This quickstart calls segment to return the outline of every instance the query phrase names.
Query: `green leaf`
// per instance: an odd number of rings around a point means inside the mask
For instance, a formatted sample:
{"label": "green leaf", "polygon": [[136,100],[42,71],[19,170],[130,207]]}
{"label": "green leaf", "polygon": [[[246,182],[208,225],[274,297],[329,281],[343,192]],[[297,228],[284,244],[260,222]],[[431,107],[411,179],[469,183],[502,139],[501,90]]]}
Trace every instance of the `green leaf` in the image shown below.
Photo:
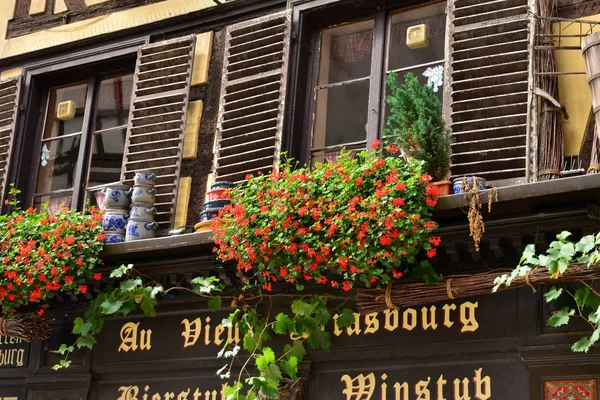
{"label": "green leaf", "polygon": [[329,311],[324,307],[322,307],[315,315],[315,320],[318,325],[322,325],[323,326],[327,324],[331,318],[331,315]]}
{"label": "green leaf", "polygon": [[282,376],[280,368],[275,364],[270,364],[267,376],[267,380],[272,380],[276,382],[280,382],[282,380]]}
{"label": "green leaf", "polygon": [[293,332],[294,328],[294,322],[288,315],[283,313],[279,313],[276,317],[276,319],[273,325],[273,329],[275,333],[280,334],[286,334],[290,332]]}
{"label": "green leaf", "polygon": [[289,359],[281,361],[281,367],[282,371],[293,379],[297,379],[298,365],[298,360],[297,358],[292,356]]}
{"label": "green leaf", "polygon": [[329,332],[320,329],[316,329],[315,331],[311,333],[307,340],[309,344],[313,349],[317,350],[321,349],[327,351],[329,351],[331,343],[331,340]]}
{"label": "green leaf", "polygon": [[588,316],[589,321],[596,325],[600,324],[600,307],[599,305],[595,312],[590,313],[589,318]]}
{"label": "green leaf", "polygon": [[595,245],[595,239],[593,235],[589,235],[582,237],[580,241],[575,245],[575,249],[576,251],[584,254],[588,253],[594,249]]}
{"label": "green leaf", "polygon": [[145,296],[142,302],[140,307],[141,309],[146,315],[154,317],[156,314],[156,310],[155,310],[157,303],[157,302],[156,298],[148,297]]}
{"label": "green leaf", "polygon": [[561,248],[560,252],[562,256],[568,260],[572,259],[575,253],[575,248],[573,244],[571,243],[565,243]]}
{"label": "green leaf", "polygon": [[92,335],[84,335],[86,336],[81,336],[77,338],[76,344],[77,348],[80,348],[85,347],[92,350],[94,343],[95,345],[96,341]]}
{"label": "green leaf", "polygon": [[228,317],[223,319],[221,325],[225,328],[229,328],[233,327],[233,323],[231,317]]}
{"label": "green leaf", "polygon": [[84,321],[82,317],[77,317],[74,321],[74,325],[72,331],[73,334],[82,335],[84,335],[88,333],[92,326],[93,325],[89,322]]}
{"label": "green leaf", "polygon": [[553,316],[548,319],[547,324],[553,327],[558,327],[569,323],[570,316],[574,316],[575,310],[571,309],[568,307],[564,307],[553,315]]}
{"label": "green leaf", "polygon": [[121,291],[126,292],[130,292],[136,288],[141,286],[143,281],[139,278],[135,279],[132,279],[124,281],[120,284]]}
{"label": "green leaf", "polygon": [[583,337],[573,344],[571,348],[573,352],[583,352],[587,353],[590,348],[593,344],[594,343],[591,339],[590,337]]}
{"label": "green leaf", "polygon": [[355,318],[353,310],[346,308],[345,308],[336,320],[336,324],[339,329],[351,327],[350,326],[355,322]]}
{"label": "green leaf", "polygon": [[297,340],[298,341],[294,341],[293,346],[288,344],[284,346],[283,350],[286,355],[286,359],[287,358],[295,357],[298,361],[298,362],[302,362],[302,361],[307,353],[307,352],[302,342]]}
{"label": "green leaf", "polygon": [[130,312],[135,310],[136,309],[136,305],[135,302],[134,302],[130,300],[130,301],[125,302],[121,308],[120,311],[122,314],[122,315],[127,316]]}
{"label": "green leaf", "polygon": [[215,311],[220,308],[222,304],[222,300],[221,296],[216,296],[208,300],[208,307],[213,311]]}
{"label": "green leaf", "polygon": [[313,310],[313,306],[301,300],[295,300],[292,304],[291,308],[293,313],[297,315],[304,316],[310,316]]}
{"label": "green leaf", "polygon": [[557,235],[557,239],[562,240],[560,241],[564,241],[572,234],[568,231],[562,231],[561,233]]}
{"label": "green leaf", "polygon": [[244,346],[243,346],[245,350],[251,353],[257,348],[259,343],[255,337],[252,333],[249,332],[244,335]]}
{"label": "green leaf", "polygon": [[64,355],[67,351],[67,345],[65,344],[61,344],[61,345],[58,350],[58,352],[62,355]]}
{"label": "green leaf", "polygon": [[552,286],[544,295],[545,300],[549,303],[550,302],[557,299],[562,294],[563,290],[562,288],[558,288],[554,286]]}
{"label": "green leaf", "polygon": [[587,303],[587,298],[589,297],[590,293],[590,289],[587,287],[583,288],[581,288],[576,290],[574,297],[576,301],[577,306],[581,309],[585,308]]}
{"label": "green leaf", "polygon": [[265,373],[268,371],[269,367],[275,360],[275,355],[273,351],[270,347],[265,347],[263,350],[263,354],[257,357],[255,362],[257,367],[260,372]]}
{"label": "green leaf", "polygon": [[103,310],[105,314],[110,315],[116,313],[120,309],[123,304],[123,301],[118,299],[117,300],[113,300],[107,299],[109,300],[104,301],[100,306]]}
{"label": "green leaf", "polygon": [[217,277],[211,276],[206,278],[204,277],[198,277],[194,278],[191,282],[194,286],[194,292],[198,294],[209,294],[214,291],[220,291],[222,290],[219,285],[220,280]]}

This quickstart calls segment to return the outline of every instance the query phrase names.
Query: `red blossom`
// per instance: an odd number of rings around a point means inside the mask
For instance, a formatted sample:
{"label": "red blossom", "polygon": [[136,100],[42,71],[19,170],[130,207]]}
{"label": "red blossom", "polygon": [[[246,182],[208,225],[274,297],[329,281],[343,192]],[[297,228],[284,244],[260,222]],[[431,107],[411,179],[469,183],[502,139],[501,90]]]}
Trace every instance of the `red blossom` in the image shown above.
{"label": "red blossom", "polygon": [[87,285],[79,285],[78,288],[79,292],[82,293],[86,293],[88,289]]}
{"label": "red blossom", "polygon": [[381,141],[379,140],[375,140],[371,143],[370,147],[373,149],[375,149],[379,147],[381,143]]}
{"label": "red blossom", "polygon": [[93,279],[96,281],[100,281],[102,278],[102,273],[94,273],[93,275]]}

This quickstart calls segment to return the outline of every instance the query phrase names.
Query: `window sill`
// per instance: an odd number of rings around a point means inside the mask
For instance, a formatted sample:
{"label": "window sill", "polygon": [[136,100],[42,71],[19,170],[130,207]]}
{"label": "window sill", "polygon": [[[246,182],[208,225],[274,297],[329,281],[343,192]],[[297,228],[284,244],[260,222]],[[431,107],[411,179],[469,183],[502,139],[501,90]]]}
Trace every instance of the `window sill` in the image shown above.
{"label": "window sill", "polygon": [[100,256],[103,261],[109,263],[116,262],[120,262],[125,259],[128,261],[137,259],[168,255],[169,256],[200,251],[211,251],[214,244],[212,232],[202,232],[200,233],[192,233],[160,237],[108,245],[105,246]]}
{"label": "window sill", "polygon": [[[498,203],[494,202],[492,213],[497,215],[495,210],[500,209],[504,212],[513,213],[521,210],[547,206],[556,207],[569,206],[578,203],[595,203],[600,204],[600,174],[593,174],[559,179],[550,181],[537,182],[497,188],[498,194]],[[456,194],[439,198],[435,211],[435,217],[443,217],[454,214],[464,214],[463,210],[470,205],[464,194]],[[481,200],[484,205],[488,203],[488,190],[482,192]]]}

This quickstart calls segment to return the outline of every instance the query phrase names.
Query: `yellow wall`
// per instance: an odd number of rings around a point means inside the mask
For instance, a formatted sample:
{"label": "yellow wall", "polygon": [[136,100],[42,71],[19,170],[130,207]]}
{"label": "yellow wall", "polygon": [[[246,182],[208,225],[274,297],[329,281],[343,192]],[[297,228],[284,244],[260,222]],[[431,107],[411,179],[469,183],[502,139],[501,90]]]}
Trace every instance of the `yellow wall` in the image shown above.
{"label": "yellow wall", "polygon": [[[40,31],[30,34],[9,39],[5,39],[9,20],[13,18],[16,0],[0,0],[1,5],[0,10],[0,59],[68,43],[96,36],[131,28],[150,23],[171,18],[217,5],[213,0],[169,0],[116,12],[98,17]],[[88,4],[97,4],[99,0],[88,0]]]}
{"label": "yellow wall", "polygon": [[[559,101],[565,106],[569,116],[569,120],[564,120],[565,140],[565,156],[578,155],[580,150],[591,108],[591,96],[586,75],[563,75],[558,77],[559,87]],[[558,71],[563,72],[581,72],[585,71],[585,67],[582,54],[580,50],[557,50],[556,53]],[[562,34],[580,34],[580,25],[563,23],[562,30]],[[580,38],[561,38],[561,45],[566,46],[580,46]],[[600,15],[585,17],[586,20],[600,21]],[[557,25],[554,32],[558,33],[561,27]],[[594,32],[600,30],[596,25]],[[584,26],[583,29],[589,29],[589,26]]]}

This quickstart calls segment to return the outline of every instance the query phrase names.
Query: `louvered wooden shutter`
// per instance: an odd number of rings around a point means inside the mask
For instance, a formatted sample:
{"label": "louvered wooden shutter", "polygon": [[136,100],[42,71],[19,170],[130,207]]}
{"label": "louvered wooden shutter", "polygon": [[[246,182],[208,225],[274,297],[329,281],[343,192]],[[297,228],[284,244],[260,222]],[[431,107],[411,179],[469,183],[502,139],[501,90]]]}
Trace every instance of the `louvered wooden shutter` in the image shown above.
{"label": "louvered wooden shutter", "polygon": [[121,182],[132,186],[135,172],[141,170],[152,170],[157,176],[156,195],[157,221],[160,229],[168,229],[173,226],[181,161],[186,114],[189,98],[189,92],[195,43],[195,35],[143,46],[138,53],[129,123],[125,145],[124,160],[121,178]]}
{"label": "louvered wooden shutter", "polygon": [[279,163],[286,88],[290,33],[290,20],[288,12],[281,12],[226,27],[226,34],[220,108],[218,121],[213,172],[215,180],[231,181],[237,183],[243,181],[247,174],[268,173]]}
{"label": "louvered wooden shutter", "polygon": [[528,81],[530,77],[530,61],[529,52],[530,26],[527,0],[503,0],[482,2],[478,0],[456,0],[449,2],[448,14],[449,22],[449,43],[451,51],[449,62],[451,85],[451,128],[456,140],[453,146],[452,178],[468,175],[477,175],[491,180],[517,183],[525,180],[527,176],[528,94]]}
{"label": "louvered wooden shutter", "polygon": [[20,89],[21,77],[0,81],[0,180],[0,204],[3,204],[5,192],[7,188],[8,170],[10,164],[15,131],[18,119],[18,113],[19,107],[18,102]]}

